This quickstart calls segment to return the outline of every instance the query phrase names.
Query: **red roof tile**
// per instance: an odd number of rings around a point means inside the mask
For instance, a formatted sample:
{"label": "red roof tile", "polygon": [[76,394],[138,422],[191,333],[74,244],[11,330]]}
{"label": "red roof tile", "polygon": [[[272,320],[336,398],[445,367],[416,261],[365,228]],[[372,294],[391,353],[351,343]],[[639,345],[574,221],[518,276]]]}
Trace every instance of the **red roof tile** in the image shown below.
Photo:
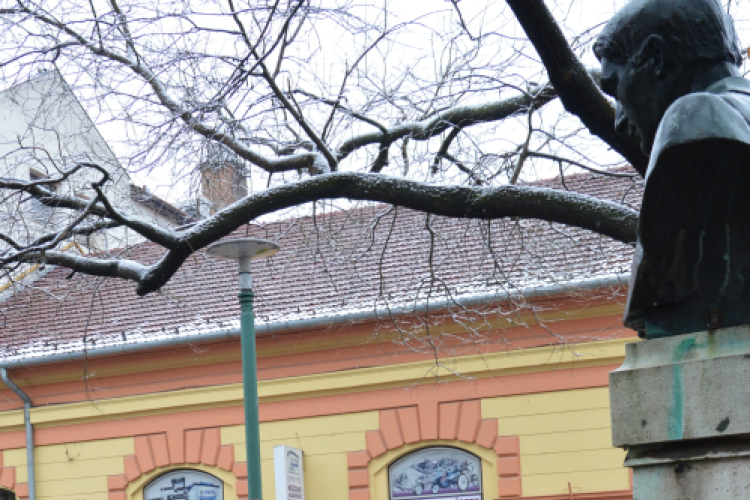
{"label": "red roof tile", "polygon": [[[266,322],[317,317],[345,311],[366,309],[387,304],[394,306],[453,295],[514,290],[519,288],[630,272],[631,247],[586,231],[538,221],[518,220],[479,221],[436,217],[400,208],[367,205],[354,209],[240,228],[233,236],[252,236],[278,241],[282,250],[274,257],[253,262],[257,321]],[[234,263],[213,259],[200,252],[191,257],[161,292],[137,298],[133,282],[79,275],[62,268],[53,269],[0,304],[0,361],[83,349],[84,338],[90,348],[236,326],[239,312],[237,302],[237,269]],[[642,187],[629,179],[586,175],[566,176],[565,188],[638,206]],[[164,249],[149,242],[124,251],[123,255],[142,262],[152,262],[160,257]],[[534,184],[562,187],[560,178]]]}

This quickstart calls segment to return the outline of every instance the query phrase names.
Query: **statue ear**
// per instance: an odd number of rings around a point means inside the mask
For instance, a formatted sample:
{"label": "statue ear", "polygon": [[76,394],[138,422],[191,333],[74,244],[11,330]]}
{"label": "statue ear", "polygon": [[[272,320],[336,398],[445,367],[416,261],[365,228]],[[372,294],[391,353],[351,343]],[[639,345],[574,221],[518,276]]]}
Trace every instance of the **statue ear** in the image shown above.
{"label": "statue ear", "polygon": [[644,45],[643,50],[645,58],[652,61],[657,78],[662,78],[665,74],[665,53],[666,45],[664,40],[661,36],[653,34],[649,36]]}

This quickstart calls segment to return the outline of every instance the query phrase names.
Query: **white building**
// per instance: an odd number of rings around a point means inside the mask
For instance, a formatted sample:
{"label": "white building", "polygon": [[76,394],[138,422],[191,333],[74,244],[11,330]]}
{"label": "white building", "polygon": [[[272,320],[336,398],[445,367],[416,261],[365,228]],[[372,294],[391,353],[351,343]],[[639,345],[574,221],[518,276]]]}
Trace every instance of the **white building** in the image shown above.
{"label": "white building", "polygon": [[[165,226],[181,225],[189,220],[186,214],[142,188],[132,185],[128,173],[124,170],[88,115],[59,73],[53,69],[0,93],[0,178],[21,181],[57,179],[76,165],[87,163],[98,165],[110,176],[104,191],[112,203],[121,210]],[[0,205],[0,231],[25,244],[60,227],[76,215],[70,211],[46,206],[28,195],[7,190]],[[77,238],[76,242],[89,252],[127,247],[143,240],[137,233],[118,228],[85,238]],[[103,173],[90,168],[83,168],[63,182],[48,186],[59,193],[89,200],[96,195],[90,184],[100,179]]]}
{"label": "white building", "polygon": [[[122,211],[164,226],[178,226],[193,220],[184,212],[152,194],[148,190],[134,185],[84,109],[58,71],[48,71],[0,93],[0,180],[28,182],[60,179],[66,171],[82,163],[97,164],[104,172],[85,167],[61,182],[46,185],[57,193],[77,197],[83,201],[93,199],[95,192],[90,185],[106,173],[110,179],[105,185],[104,191],[111,203]],[[0,232],[22,245],[29,245],[39,238],[60,231],[78,212],[47,206],[28,194],[15,190],[0,188]],[[63,241],[56,248],[66,251],[88,253],[126,248],[145,240],[138,234],[126,228],[113,228],[88,236],[78,236]],[[44,265],[16,264],[0,269],[0,297],[18,291],[18,286],[35,277]],[[9,247],[0,237],[0,257]]]}

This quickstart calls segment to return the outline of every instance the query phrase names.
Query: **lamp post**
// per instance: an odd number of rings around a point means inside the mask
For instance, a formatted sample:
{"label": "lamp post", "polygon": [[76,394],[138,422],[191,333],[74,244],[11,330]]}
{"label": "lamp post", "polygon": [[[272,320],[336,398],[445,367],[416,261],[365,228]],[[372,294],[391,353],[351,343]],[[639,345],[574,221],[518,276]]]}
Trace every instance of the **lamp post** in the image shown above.
{"label": "lamp post", "polygon": [[220,258],[239,261],[239,298],[241,310],[241,340],[246,444],[248,479],[248,499],[253,500],[262,500],[262,490],[257,379],[256,340],[254,327],[253,304],[254,295],[250,271],[250,260],[270,256],[278,252],[279,248],[277,244],[267,240],[243,238],[215,242],[206,248],[206,253]]}

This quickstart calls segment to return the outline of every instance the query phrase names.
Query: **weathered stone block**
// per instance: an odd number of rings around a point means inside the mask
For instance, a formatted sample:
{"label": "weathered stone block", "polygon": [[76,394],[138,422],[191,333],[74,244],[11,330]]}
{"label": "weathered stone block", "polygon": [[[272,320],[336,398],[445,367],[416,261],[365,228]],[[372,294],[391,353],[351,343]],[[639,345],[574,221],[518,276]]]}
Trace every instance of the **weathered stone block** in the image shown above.
{"label": "weathered stone block", "polygon": [[742,435],[750,435],[750,340],[750,327],[743,326],[683,335],[627,344],[626,359],[622,367],[610,373],[610,389],[613,441],[614,446],[627,448],[635,446]]}

